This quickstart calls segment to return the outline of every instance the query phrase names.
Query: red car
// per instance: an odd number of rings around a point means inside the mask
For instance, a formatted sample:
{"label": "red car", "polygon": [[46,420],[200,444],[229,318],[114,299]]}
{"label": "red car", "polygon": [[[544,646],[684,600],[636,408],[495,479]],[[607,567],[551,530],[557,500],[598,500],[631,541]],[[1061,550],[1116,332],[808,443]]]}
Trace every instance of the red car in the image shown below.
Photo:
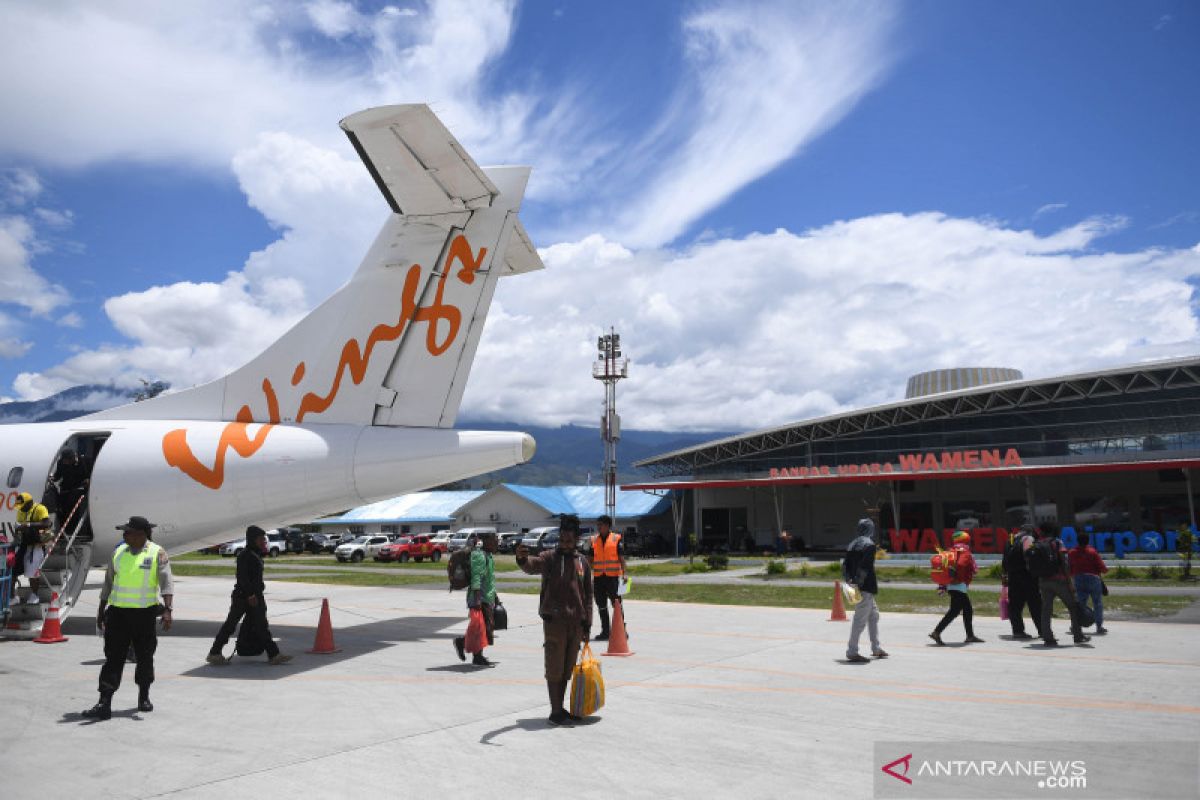
{"label": "red car", "polygon": [[431,536],[427,534],[422,534],[409,537],[405,537],[382,547],[374,557],[374,561],[383,562],[398,561],[403,563],[412,560],[419,562],[427,559],[438,562],[446,551],[445,545],[441,543],[435,543],[431,541]]}

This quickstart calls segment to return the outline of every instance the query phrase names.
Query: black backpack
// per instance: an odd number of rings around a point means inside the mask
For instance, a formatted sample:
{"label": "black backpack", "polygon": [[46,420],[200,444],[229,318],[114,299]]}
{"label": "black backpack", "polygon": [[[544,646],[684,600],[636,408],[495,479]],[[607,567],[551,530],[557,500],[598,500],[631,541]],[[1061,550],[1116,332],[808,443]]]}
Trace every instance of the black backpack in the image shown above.
{"label": "black backpack", "polygon": [[471,551],[466,548],[462,548],[451,555],[447,564],[447,571],[450,591],[465,589],[470,585],[471,575],[471,568],[470,563]]}
{"label": "black backpack", "polygon": [[1037,578],[1049,578],[1061,573],[1061,560],[1057,540],[1050,538],[1044,538],[1036,541],[1025,553],[1025,562],[1030,574]]}

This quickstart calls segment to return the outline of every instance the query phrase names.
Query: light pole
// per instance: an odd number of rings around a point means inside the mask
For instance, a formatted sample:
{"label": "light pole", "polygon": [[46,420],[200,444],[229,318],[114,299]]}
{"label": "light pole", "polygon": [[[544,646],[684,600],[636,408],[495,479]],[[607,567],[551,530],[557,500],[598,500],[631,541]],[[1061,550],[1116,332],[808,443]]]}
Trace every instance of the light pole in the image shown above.
{"label": "light pole", "polygon": [[597,337],[598,357],[593,366],[593,377],[603,382],[605,387],[604,412],[601,421],[601,435],[604,445],[605,504],[607,515],[613,519],[614,528],[616,523],[616,492],[617,468],[616,445],[620,438],[620,418],[616,411],[616,387],[617,381],[628,376],[628,359],[622,356],[620,346],[620,336],[610,328],[610,333]]}

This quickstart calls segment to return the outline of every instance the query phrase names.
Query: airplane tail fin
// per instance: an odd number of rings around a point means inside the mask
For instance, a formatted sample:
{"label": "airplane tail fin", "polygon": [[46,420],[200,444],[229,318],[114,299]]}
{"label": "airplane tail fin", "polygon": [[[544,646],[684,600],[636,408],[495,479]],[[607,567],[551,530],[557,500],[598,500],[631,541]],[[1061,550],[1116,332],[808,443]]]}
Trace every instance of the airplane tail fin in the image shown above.
{"label": "airplane tail fin", "polygon": [[339,423],[391,426],[453,427],[498,278],[542,268],[542,262],[517,217],[530,171],[528,167],[479,168],[426,105],[402,105],[365,110],[340,122],[393,212],[351,280],[248,364],[212,383],[101,413],[96,418],[178,418],[253,422]]}

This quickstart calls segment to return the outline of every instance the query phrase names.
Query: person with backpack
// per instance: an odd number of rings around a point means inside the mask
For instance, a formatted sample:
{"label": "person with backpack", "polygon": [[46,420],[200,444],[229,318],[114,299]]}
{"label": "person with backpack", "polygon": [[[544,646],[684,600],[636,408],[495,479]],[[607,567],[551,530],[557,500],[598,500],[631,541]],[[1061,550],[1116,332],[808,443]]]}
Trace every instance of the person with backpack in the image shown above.
{"label": "person with backpack", "polygon": [[1026,606],[1039,638],[1042,636],[1041,599],[1037,579],[1030,573],[1025,561],[1025,549],[1036,540],[1036,530],[1033,525],[1025,523],[1005,548],[1002,560],[1002,585],[1007,586],[1009,594],[1009,619],[1014,639],[1025,641],[1035,638],[1026,632],[1023,617]]}
{"label": "person with backpack", "polygon": [[1077,599],[1082,606],[1086,607],[1090,599],[1096,627],[1096,634],[1103,635],[1108,632],[1103,626],[1103,602],[1104,584],[1101,576],[1108,571],[1103,559],[1096,549],[1090,545],[1090,534],[1081,531],[1078,535],[1078,545],[1068,552],[1069,571],[1073,580]]}
{"label": "person with backpack", "polygon": [[246,529],[245,547],[237,555],[236,581],[230,597],[229,611],[213,642],[206,660],[209,665],[220,666],[230,664],[233,657],[225,658],[221,652],[241,621],[242,629],[238,636],[235,652],[243,656],[255,656],[265,651],[270,665],[282,665],[292,660],[292,656],[281,653],[269,630],[265,592],[263,555],[267,552],[268,541],[266,532],[260,526],[252,525]]}
{"label": "person with backpack", "polygon": [[1069,610],[1073,639],[1076,644],[1082,644],[1091,640],[1082,631],[1080,608],[1071,585],[1068,571],[1069,567],[1066,551],[1060,539],[1057,526],[1052,523],[1042,525],[1042,536],[1025,549],[1026,563],[1031,574],[1037,577],[1042,606],[1041,629],[1044,646],[1053,647],[1058,645],[1051,628],[1054,598],[1059,597]]}
{"label": "person with backpack", "polygon": [[862,599],[855,607],[846,655],[847,662],[856,663],[866,663],[870,660],[859,653],[859,643],[864,627],[868,630],[872,655],[877,659],[888,658],[888,653],[881,648],[878,632],[879,611],[876,601],[878,586],[874,563],[877,549],[875,524],[870,518],[862,518],[857,524],[856,537],[848,546],[842,565],[843,578],[846,584],[859,589]]}
{"label": "person with backpack", "polygon": [[559,525],[559,542],[557,548],[531,557],[526,546],[517,546],[516,562],[525,573],[542,575],[538,615],[543,619],[545,677],[552,711],[548,721],[553,725],[562,725],[579,718],[564,710],[564,698],[581,646],[590,637],[593,601],[591,568],[586,558],[575,551],[580,525],[576,515],[562,515]]}
{"label": "person with backpack", "polygon": [[[494,532],[484,532],[481,537],[479,546],[470,549],[469,566],[469,583],[467,591],[467,605],[470,610],[480,609],[484,621],[487,646],[494,644],[494,611],[496,603],[496,590],[494,561],[493,554],[498,550],[498,535]],[[465,661],[466,646],[466,637],[454,637],[453,644],[460,661]],[[483,656],[483,648],[473,651],[472,664],[478,666],[492,666],[493,662]]]}
{"label": "person with backpack", "polygon": [[968,593],[970,583],[977,571],[976,563],[970,550],[970,534],[960,530],[953,535],[950,561],[951,583],[940,586],[939,591],[950,592],[950,607],[929,637],[939,646],[945,645],[940,635],[961,613],[966,634],[965,643],[977,643],[985,641],[976,636],[973,629],[973,609]]}
{"label": "person with backpack", "polygon": [[[18,558],[21,562],[22,570],[29,583],[30,590],[26,598],[26,604],[40,604],[39,590],[41,582],[40,569],[47,555],[47,545],[54,537],[49,511],[45,505],[35,502],[31,494],[23,491],[18,497],[18,505],[16,513],[16,530],[21,549],[18,553]],[[13,598],[15,603],[17,597],[14,584]]]}

